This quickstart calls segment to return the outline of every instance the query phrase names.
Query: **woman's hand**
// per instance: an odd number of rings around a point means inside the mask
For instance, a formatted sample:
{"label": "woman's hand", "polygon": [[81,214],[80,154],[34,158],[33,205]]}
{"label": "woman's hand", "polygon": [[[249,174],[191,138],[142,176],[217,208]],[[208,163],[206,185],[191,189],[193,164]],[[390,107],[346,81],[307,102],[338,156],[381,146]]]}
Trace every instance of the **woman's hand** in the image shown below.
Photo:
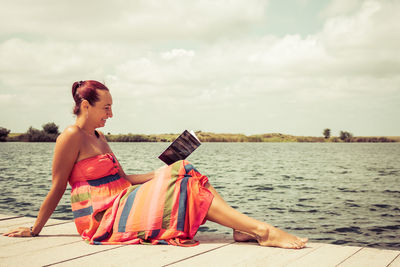
{"label": "woman's hand", "polygon": [[30,228],[24,227],[20,227],[16,229],[15,229],[3,234],[3,236],[14,237],[32,237],[31,233]]}
{"label": "woman's hand", "polygon": [[137,184],[142,184],[146,182],[151,180],[157,176],[157,174],[163,171],[165,171],[163,170],[169,166],[167,166],[165,165],[151,172],[144,174],[125,175],[125,173],[123,173],[124,177],[132,184],[134,185]]}

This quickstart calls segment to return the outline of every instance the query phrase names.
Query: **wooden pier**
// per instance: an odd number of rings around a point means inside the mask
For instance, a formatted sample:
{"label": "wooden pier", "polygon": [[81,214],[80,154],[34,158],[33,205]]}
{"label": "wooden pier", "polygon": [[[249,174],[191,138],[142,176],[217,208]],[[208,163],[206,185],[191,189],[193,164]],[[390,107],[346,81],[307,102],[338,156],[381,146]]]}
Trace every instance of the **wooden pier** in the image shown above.
{"label": "wooden pier", "polygon": [[[190,247],[179,247],[168,245],[87,245],[77,233],[73,221],[69,221],[50,219],[38,237],[20,238],[13,238],[0,236],[0,266],[83,266],[87,267],[93,266],[183,266],[289,266],[381,266],[400,267],[400,251],[351,246],[335,245],[319,243],[309,243],[306,248],[299,250],[294,250],[264,247],[259,246],[255,243],[239,243],[228,237],[209,233],[199,233],[195,239],[200,241],[200,246]],[[6,215],[0,214],[0,233],[21,226],[31,226],[35,219],[26,217]]]}

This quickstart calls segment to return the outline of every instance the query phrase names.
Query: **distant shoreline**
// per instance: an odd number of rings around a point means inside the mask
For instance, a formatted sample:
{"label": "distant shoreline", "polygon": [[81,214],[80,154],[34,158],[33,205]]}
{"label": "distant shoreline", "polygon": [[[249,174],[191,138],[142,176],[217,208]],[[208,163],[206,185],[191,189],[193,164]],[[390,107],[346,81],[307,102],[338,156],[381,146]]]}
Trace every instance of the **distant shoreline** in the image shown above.
{"label": "distant shoreline", "polygon": [[[355,136],[345,140],[341,140],[338,136],[333,136],[328,138],[311,136],[297,136],[278,133],[272,133],[253,135],[222,133],[215,133],[199,131],[195,133],[201,142],[292,142],[323,143],[358,143],[362,142],[377,143],[400,142],[400,136]],[[168,134],[114,134],[104,134],[109,142],[171,142],[177,138],[179,134],[170,133]],[[25,139],[23,133],[10,133],[5,142],[31,142]]]}

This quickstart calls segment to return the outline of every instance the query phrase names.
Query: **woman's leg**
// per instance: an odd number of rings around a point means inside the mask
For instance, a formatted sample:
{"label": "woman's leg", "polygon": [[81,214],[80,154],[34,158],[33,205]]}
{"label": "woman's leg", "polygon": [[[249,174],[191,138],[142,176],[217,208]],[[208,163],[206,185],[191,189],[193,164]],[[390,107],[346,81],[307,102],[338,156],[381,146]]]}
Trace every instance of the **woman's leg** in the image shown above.
{"label": "woman's leg", "polygon": [[[211,185],[207,182],[206,187],[214,194],[214,198],[207,214],[207,219],[220,224],[245,233],[255,238],[261,246],[273,246],[285,248],[303,248],[308,240],[307,238],[301,238],[289,234],[266,223],[251,218],[246,215],[239,212],[228,205]],[[244,236],[242,240],[247,240]]]}
{"label": "woman's leg", "polygon": [[[257,240],[256,237],[250,234],[240,231],[236,229],[233,229],[233,237],[235,241],[241,242],[252,241]],[[215,197],[219,199],[218,201],[223,201],[227,207],[232,209],[213,187],[208,183],[207,182],[206,186],[212,193],[214,196]]]}

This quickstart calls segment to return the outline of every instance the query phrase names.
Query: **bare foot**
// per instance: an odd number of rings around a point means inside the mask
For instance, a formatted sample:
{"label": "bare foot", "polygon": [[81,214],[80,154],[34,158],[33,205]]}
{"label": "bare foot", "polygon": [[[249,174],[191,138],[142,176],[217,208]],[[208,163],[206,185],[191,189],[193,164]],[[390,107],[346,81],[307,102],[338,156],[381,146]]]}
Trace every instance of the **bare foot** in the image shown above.
{"label": "bare foot", "polygon": [[233,237],[236,242],[244,242],[253,241],[257,241],[257,239],[256,237],[252,235],[241,231],[235,230],[233,230]]}
{"label": "bare foot", "polygon": [[259,234],[257,234],[257,239],[258,243],[262,246],[268,246],[284,248],[300,249],[305,247],[308,240],[308,238],[302,238],[292,235],[281,230],[271,225],[266,224],[259,229]]}

